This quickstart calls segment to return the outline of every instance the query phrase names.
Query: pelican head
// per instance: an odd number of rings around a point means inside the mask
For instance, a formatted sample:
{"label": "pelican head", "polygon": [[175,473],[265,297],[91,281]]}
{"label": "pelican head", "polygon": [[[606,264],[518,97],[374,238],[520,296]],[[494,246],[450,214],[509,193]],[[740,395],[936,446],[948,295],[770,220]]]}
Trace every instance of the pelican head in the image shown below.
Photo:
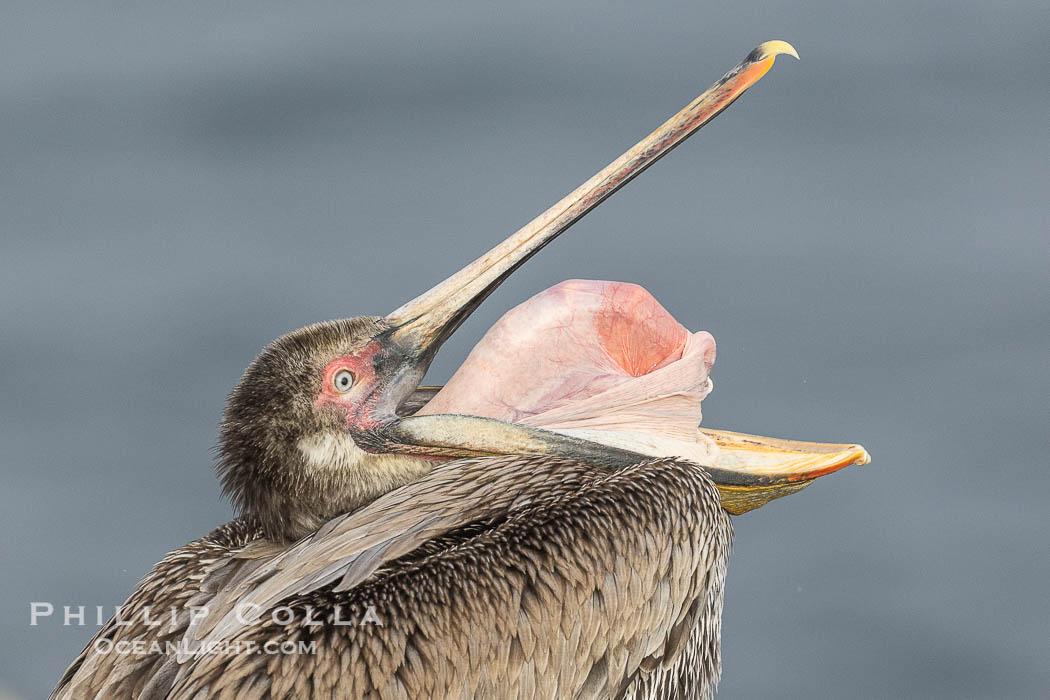
{"label": "pelican head", "polygon": [[[444,413],[417,415],[419,385],[440,346],[502,281],[574,222],[735,101],[770,68],[777,54],[798,55],[785,42],[768,42],[761,45],[700,96],[649,136],[533,221],[462,270],[384,317],[360,317],[311,325],[276,339],[251,364],[229,398],[221,429],[218,470],[225,492],[241,512],[255,517],[269,538],[280,541],[294,540],[320,527],[328,520],[422,476],[443,459],[488,455],[544,455],[570,458],[616,470],[638,462],[647,455],[630,444],[606,442],[485,416]],[[723,459],[707,466],[729,512],[742,512],[802,487],[816,477],[868,457],[859,446],[794,443],[710,430],[706,436],[724,450]]]}

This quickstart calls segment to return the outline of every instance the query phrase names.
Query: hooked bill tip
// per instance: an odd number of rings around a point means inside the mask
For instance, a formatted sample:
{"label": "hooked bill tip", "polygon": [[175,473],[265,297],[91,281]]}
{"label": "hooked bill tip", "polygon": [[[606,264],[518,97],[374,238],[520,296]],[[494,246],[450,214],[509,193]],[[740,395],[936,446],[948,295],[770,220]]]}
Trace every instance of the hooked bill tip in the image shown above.
{"label": "hooked bill tip", "polygon": [[784,41],[778,40],[773,40],[762,43],[751,52],[744,61],[748,63],[756,62],[779,55],[789,55],[798,60],[799,58],[798,53],[792,45]]}

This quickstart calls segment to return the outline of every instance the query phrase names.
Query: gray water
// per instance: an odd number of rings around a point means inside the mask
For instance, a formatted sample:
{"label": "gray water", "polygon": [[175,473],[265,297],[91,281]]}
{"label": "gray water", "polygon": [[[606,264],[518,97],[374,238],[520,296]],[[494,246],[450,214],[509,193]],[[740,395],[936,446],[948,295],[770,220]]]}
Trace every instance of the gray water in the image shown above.
{"label": "gray water", "polygon": [[119,604],[159,557],[231,517],[212,476],[211,453],[224,396],[259,349],[276,335],[323,318],[386,312],[485,250],[634,143],[765,39],[789,39],[803,60],[782,59],[759,85],[705,130],[539,255],[488,301],[438,357],[429,379],[442,382],[501,311],[555,282],[574,277],[638,281],[690,328],[711,330],[720,344],[714,392],[705,403],[705,424],[778,436],[864,443],[875,459],[738,519],[725,613],[723,698],[778,697],[1045,697],[1048,689],[1048,351],[1048,12],[1045,2],[827,2],[564,5],[560,2],[423,4],[185,3],[5,3],[0,24],[0,428],[3,446],[0,686],[14,696],[40,697],[93,633],[94,625],[64,626],[59,615],[29,626],[30,601],[93,606]]}

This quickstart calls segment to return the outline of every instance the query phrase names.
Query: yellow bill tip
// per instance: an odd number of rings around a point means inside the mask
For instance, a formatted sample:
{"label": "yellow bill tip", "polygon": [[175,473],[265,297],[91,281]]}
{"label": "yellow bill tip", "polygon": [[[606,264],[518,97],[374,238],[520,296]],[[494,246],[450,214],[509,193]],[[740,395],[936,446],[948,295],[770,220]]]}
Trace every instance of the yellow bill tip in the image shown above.
{"label": "yellow bill tip", "polygon": [[771,500],[797,492],[821,477],[853,465],[867,465],[872,459],[863,446],[856,444],[832,444],[795,441],[703,428],[700,430],[719,446],[718,468],[739,476],[752,476],[756,483],[749,485],[716,482],[724,509],[731,514],[738,515],[760,507]]}
{"label": "yellow bill tip", "polygon": [[779,55],[788,55],[793,57],[798,60],[799,56],[795,48],[790,44],[781,40],[773,40],[762,43],[751,52],[746,60],[749,62],[756,62],[768,59],[774,58]]}

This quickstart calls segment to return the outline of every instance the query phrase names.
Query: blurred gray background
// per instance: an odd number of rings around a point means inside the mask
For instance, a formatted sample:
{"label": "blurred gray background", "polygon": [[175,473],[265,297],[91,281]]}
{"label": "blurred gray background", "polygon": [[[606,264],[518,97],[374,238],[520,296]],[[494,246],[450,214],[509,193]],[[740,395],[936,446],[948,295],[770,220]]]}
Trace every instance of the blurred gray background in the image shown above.
{"label": "blurred gray background", "polygon": [[225,395],[260,348],[275,336],[320,319],[386,312],[476,256],[586,178],[704,89],[762,40],[789,39],[803,61],[786,60],[718,120],[544,251],[489,300],[440,354],[429,379],[444,381],[488,325],[510,306],[555,282],[574,277],[638,281],[690,328],[713,331],[720,348],[704,424],[771,435],[866,444],[875,462],[827,478],[805,492],[740,518],[725,604],[723,697],[1046,697],[1048,676],[1048,339],[1050,335],[1046,41],[1050,15],[1045,2],[819,2],[426,4],[156,3],[4,3],[0,25],[0,422],[3,450],[0,696],[41,697],[96,629],[50,619],[29,627],[29,601],[95,606],[119,604],[161,555],[230,518],[212,473],[212,448]]}

